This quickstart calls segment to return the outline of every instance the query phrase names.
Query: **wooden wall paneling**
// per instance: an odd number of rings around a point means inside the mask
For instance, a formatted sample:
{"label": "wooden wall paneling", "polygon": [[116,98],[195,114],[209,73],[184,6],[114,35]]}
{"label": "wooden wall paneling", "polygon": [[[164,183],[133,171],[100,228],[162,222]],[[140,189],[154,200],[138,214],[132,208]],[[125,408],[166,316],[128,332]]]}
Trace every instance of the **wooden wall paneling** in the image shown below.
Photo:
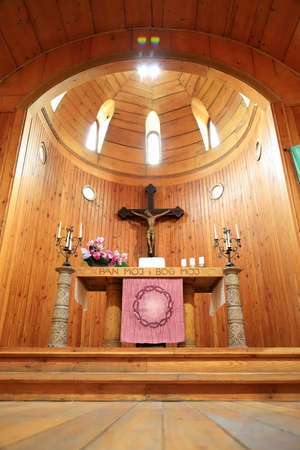
{"label": "wooden wall paneling", "polygon": [[[248,264],[247,272],[245,267],[243,275],[248,277],[250,271],[257,275],[254,277],[249,277],[249,282],[247,291],[245,290],[243,295],[245,308],[248,308],[249,313],[252,317],[252,320],[248,322],[248,336],[249,346],[253,340],[258,340],[263,345],[267,345],[267,342],[263,341],[263,333],[260,321],[255,320],[259,315],[261,318],[264,313],[258,301],[251,303],[252,292],[258,299],[262,295],[264,283],[265,282],[262,267],[260,239],[261,231],[263,225],[259,222],[255,228],[254,223],[259,221],[263,221],[263,216],[258,212],[257,200],[259,201],[260,192],[255,181],[251,182],[251,175],[247,169],[255,164],[254,151],[255,140],[250,142],[249,156],[244,158],[244,168],[247,175],[248,188],[246,191],[242,190],[244,209],[244,229],[245,237],[243,247],[241,251],[243,258],[244,265]],[[242,177],[239,182],[242,186]],[[253,208],[249,208],[249,202]],[[257,191],[258,198],[255,196]],[[249,326],[252,323],[252,327]]]}
{"label": "wooden wall paneling", "polygon": [[134,0],[125,0],[124,4],[125,16],[125,22],[127,27],[132,27],[151,26],[151,0],[146,0],[142,3],[143,2],[138,2],[138,3]]}
{"label": "wooden wall paneling", "polygon": [[[210,207],[209,202],[211,202],[208,192],[210,187],[210,181],[207,179],[200,179],[199,182],[196,182],[199,189],[200,201],[200,214],[201,226],[204,231],[203,251],[205,259],[205,264],[208,266],[212,265],[212,235],[213,226],[211,224],[211,219],[214,223],[216,222],[212,217],[214,211],[209,211]],[[201,294],[197,296],[200,316],[196,315],[196,320],[200,321],[200,329],[199,338],[196,345],[203,346],[207,346],[209,347],[214,345],[212,334],[211,318],[209,316],[209,296]],[[209,256],[208,258],[207,252],[209,252]]]}
{"label": "wooden wall paneling", "polygon": [[164,27],[170,28],[168,27],[182,28],[193,29],[195,24],[196,10],[196,0],[192,0],[192,1],[186,4],[182,4],[179,0],[166,0],[164,6]]}
{"label": "wooden wall paneling", "polygon": [[8,150],[10,138],[11,136],[15,114],[13,113],[0,113],[0,134],[1,138],[0,143],[0,194],[1,198],[0,207],[0,234],[1,234],[4,221],[6,214],[8,199],[12,177],[10,171],[6,169],[11,168],[12,164],[14,164],[14,160],[10,161],[10,154]]}
{"label": "wooden wall paneling", "polygon": [[0,56],[1,54],[0,61],[0,78],[13,70],[17,67],[17,63],[15,59],[12,55],[4,38],[2,34],[0,34]]}
{"label": "wooden wall paneling", "polygon": [[[298,145],[300,141],[300,132],[297,127],[297,115],[294,114],[294,108],[288,107],[282,104],[273,104],[272,108],[274,115],[274,119],[280,144],[281,152],[281,157],[287,181],[287,186],[291,200],[295,224],[298,234],[298,240],[300,243],[300,197],[299,182],[296,173],[291,153],[288,151],[284,153],[283,148],[289,148],[294,145]],[[298,126],[300,127],[300,122]]]}
{"label": "wooden wall paneling", "polygon": [[284,62],[288,65],[294,68],[295,71],[300,72],[300,66],[298,54],[299,54],[299,49],[300,27],[300,23],[299,20],[293,35],[289,43],[289,46],[286,52]]}
{"label": "wooden wall paneling", "polygon": [[[264,31],[261,44],[260,46],[262,50],[272,54],[279,59],[284,59],[291,41],[296,29],[300,10],[298,0],[289,0],[282,2],[279,0],[275,0],[272,5]],[[283,26],[285,27],[285,31],[284,35],[279,34]]]}
{"label": "wooden wall paneling", "polygon": [[75,3],[69,0],[68,0],[59,5],[59,7],[66,32],[69,40],[79,39],[84,36],[93,34],[95,31],[93,26],[93,22],[92,13],[90,8],[90,4],[88,0],[81,0]]}
{"label": "wooden wall paneling", "polygon": [[[35,119],[35,130],[33,127],[32,140],[29,145],[29,150],[28,154],[29,160],[32,164],[29,171],[31,174],[30,190],[28,195],[32,202],[32,210],[27,212],[35,219],[30,226],[26,226],[26,222],[24,221],[25,228],[22,233],[29,235],[24,250],[23,258],[26,257],[31,267],[31,274],[28,270],[23,286],[20,289],[21,296],[19,300],[21,300],[21,306],[24,306],[23,312],[19,312],[18,316],[23,323],[20,323],[18,340],[20,340],[24,346],[25,342],[32,345],[32,331],[30,328],[30,318],[37,318],[38,314],[39,304],[35,289],[37,279],[42,280],[44,276],[43,269],[43,262],[41,254],[44,239],[40,239],[42,231],[47,236],[45,232],[47,228],[47,223],[40,220],[40,217],[45,217],[44,204],[42,202],[42,188],[46,178],[45,170],[41,166],[38,154],[39,143],[42,141],[42,131],[38,124]],[[33,299],[31,303],[26,301],[28,297]],[[24,201],[24,206],[26,213],[27,207]],[[51,251],[51,239],[49,245]],[[31,152],[33,157],[29,158]],[[37,320],[37,328],[39,324]],[[22,280],[22,273],[20,277]]]}
{"label": "wooden wall paneling", "polygon": [[[72,194],[72,205],[76,205],[72,209],[72,213],[70,222],[74,227],[74,236],[78,236],[82,213],[82,206],[81,189],[83,182],[83,173],[75,167],[73,171]],[[76,301],[74,295],[71,294],[69,302],[70,306],[69,310],[68,337],[67,341],[70,346],[80,346],[82,313],[82,307]],[[71,260],[71,264],[77,267],[80,266],[81,250],[79,247],[78,252],[78,257],[76,258],[73,256]],[[71,292],[74,293],[75,276],[72,277]]]}
{"label": "wooden wall paneling", "polygon": [[26,6],[33,26],[43,50],[44,50],[64,44],[67,40],[65,29],[62,20],[58,4],[55,0],[51,0],[43,3],[43,4],[36,2],[33,0],[26,0]]}
{"label": "wooden wall paneling", "polygon": [[233,39],[242,41],[247,42],[251,32],[252,27],[255,17],[257,9],[257,2],[234,2],[234,5],[231,10],[232,15],[228,18],[227,16],[227,23],[226,30]]}
{"label": "wooden wall paneling", "polygon": [[101,8],[99,8],[99,4],[97,0],[91,0],[91,5],[93,16],[93,18],[97,32],[107,31],[113,29],[122,29],[125,23],[124,14],[124,4],[123,0],[115,0],[113,5],[110,0],[102,0],[101,4]]}
{"label": "wooden wall paneling", "polygon": [[[234,225],[238,223],[242,237],[241,260],[236,262],[243,268],[240,278],[246,333],[249,345],[257,346],[296,345],[299,339],[297,332],[296,287],[292,276],[287,275],[287,266],[294,274],[296,263],[293,247],[296,238],[291,224],[292,218],[287,201],[287,195],[274,132],[270,132],[272,126],[269,117],[263,119],[243,153],[224,168],[206,177],[179,185],[159,186],[155,197],[155,207],[170,207],[181,206],[186,214],[178,220],[162,220],[157,223],[157,255],[165,257],[168,266],[179,265],[181,257],[192,257],[205,256],[207,265],[225,265],[225,259],[217,259],[217,252],[213,247],[213,222],[217,225],[220,237],[223,225],[230,225],[235,235]],[[5,316],[5,328],[2,332],[1,345],[46,345],[56,293],[56,279],[55,266],[63,262],[56,259],[55,238],[58,222],[62,219],[64,227],[71,223],[78,229],[81,219],[83,223],[84,243],[100,234],[105,237],[106,248],[129,252],[129,265],[137,265],[139,256],[146,256],[146,224],[140,220],[121,221],[116,214],[121,206],[141,208],[146,206],[145,185],[133,186],[107,182],[76,168],[60,154],[44,132],[40,121],[35,118],[28,146],[28,151],[24,166],[13,233],[19,238],[12,248],[15,255],[18,250],[18,259],[12,258],[5,298],[9,299]],[[105,306],[104,294],[90,294],[89,308],[85,313],[74,300],[72,291],[70,301],[70,317],[68,341],[70,345],[99,346],[103,338],[103,325]],[[201,346],[227,346],[226,307],[221,308],[213,318],[208,317],[209,297],[200,295],[196,299],[196,322],[197,344]],[[81,195],[82,184],[93,184],[98,194],[95,202],[87,202]],[[221,181],[225,188],[223,196],[218,201],[212,201],[208,194],[209,187]],[[36,151],[42,138],[49,149],[49,157],[45,166],[40,165]],[[257,162],[254,157],[256,138],[261,137],[264,149],[261,161]],[[77,268],[82,264],[80,258],[71,260]],[[285,231],[287,235],[286,241],[280,240]],[[282,226],[282,214],[286,219]],[[33,235],[32,229],[39,230]]]}
{"label": "wooden wall paneling", "polygon": [[[6,314],[6,321],[15,323],[15,327],[10,330],[6,337],[9,346],[12,342],[19,341],[21,346],[25,339],[22,335],[22,326],[24,323],[24,317],[26,309],[26,295],[30,280],[30,274],[23,268],[24,258],[30,266],[32,263],[33,241],[34,237],[33,233],[25,238],[27,234],[29,226],[29,221],[24,221],[24,214],[26,214],[34,220],[37,216],[33,214],[34,206],[34,195],[32,192],[32,182],[33,178],[28,175],[34,173],[34,165],[30,156],[30,148],[33,146],[34,134],[36,132],[35,123],[33,123],[32,130],[27,146],[27,150],[23,168],[23,175],[20,186],[18,202],[18,208],[16,215],[17,220],[13,232],[15,241],[17,241],[17,246],[16,250],[19,254],[18,263],[14,268],[15,282],[9,286],[9,296],[10,300]],[[29,200],[27,206],[24,200],[24,193]]]}
{"label": "wooden wall paneling", "polygon": [[[34,29],[31,23],[26,9],[23,2],[2,2],[0,13],[1,28],[6,41],[14,58],[20,66],[26,59],[30,59],[38,55],[42,50]],[[25,35],[27,38],[23,39]]]}
{"label": "wooden wall paneling", "polygon": [[222,0],[217,0],[211,4],[199,2],[197,12],[197,29],[200,29],[206,32],[217,34],[224,34],[227,16],[229,8],[229,2]]}

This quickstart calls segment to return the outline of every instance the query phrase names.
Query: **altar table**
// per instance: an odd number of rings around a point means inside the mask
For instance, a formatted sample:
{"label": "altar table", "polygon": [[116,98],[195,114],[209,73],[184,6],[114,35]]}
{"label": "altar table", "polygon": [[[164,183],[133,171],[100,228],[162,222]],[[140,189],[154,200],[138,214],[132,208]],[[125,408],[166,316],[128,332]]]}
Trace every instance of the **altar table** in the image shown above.
{"label": "altar table", "polygon": [[[179,278],[183,279],[184,314],[185,336],[185,346],[195,346],[194,305],[194,295],[197,293],[212,293],[218,284],[223,278],[223,269],[220,267],[177,267],[155,268],[121,267],[87,267],[78,270],[75,297],[81,289],[81,296],[85,296],[83,290],[90,291],[105,291],[107,295],[107,301],[104,331],[104,346],[120,346],[121,313],[122,303],[122,280],[128,278],[164,278],[166,279]],[[83,306],[86,301],[82,300]]]}

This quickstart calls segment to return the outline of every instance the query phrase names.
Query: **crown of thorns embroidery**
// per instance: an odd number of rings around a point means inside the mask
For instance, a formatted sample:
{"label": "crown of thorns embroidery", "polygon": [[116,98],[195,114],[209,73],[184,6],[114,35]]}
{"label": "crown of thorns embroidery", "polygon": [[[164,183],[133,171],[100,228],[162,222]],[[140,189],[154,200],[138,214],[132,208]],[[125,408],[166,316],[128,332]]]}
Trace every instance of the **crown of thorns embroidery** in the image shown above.
{"label": "crown of thorns embroidery", "polygon": [[[133,311],[136,317],[144,327],[156,328],[160,326],[164,326],[170,318],[172,316],[174,304],[170,293],[165,290],[159,286],[153,285],[148,285],[136,293],[135,300],[132,305]],[[139,310],[140,306],[140,302],[145,294],[154,291],[164,295],[167,301],[167,309],[164,317],[159,321],[150,322],[142,317]]]}

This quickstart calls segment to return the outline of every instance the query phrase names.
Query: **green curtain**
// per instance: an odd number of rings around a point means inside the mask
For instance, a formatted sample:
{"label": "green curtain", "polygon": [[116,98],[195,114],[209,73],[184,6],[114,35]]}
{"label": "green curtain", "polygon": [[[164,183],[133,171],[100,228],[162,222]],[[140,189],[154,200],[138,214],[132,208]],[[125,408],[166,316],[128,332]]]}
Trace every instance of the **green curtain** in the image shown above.
{"label": "green curtain", "polygon": [[300,145],[295,146],[291,147],[292,156],[293,158],[299,183],[300,183]]}

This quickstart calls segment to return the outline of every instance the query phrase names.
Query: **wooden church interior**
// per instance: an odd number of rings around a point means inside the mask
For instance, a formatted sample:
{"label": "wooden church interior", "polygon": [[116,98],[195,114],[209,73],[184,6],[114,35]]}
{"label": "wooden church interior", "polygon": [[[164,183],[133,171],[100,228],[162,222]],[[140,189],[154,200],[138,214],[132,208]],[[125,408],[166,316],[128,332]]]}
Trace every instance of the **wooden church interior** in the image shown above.
{"label": "wooden church interior", "polygon": [[[299,19],[300,5],[297,0],[219,1],[133,0],[64,2],[27,0],[3,0],[0,5],[0,287],[0,399],[8,412],[11,400],[79,400],[84,401],[131,400],[299,400],[300,386],[299,350],[300,288],[299,252],[300,200],[299,184],[289,148],[300,143]],[[87,311],[74,299],[75,272],[71,283],[66,348],[47,348],[56,298],[58,273],[54,269],[64,263],[55,246],[59,221],[65,227],[73,224],[77,236],[82,222],[83,243],[103,235],[106,247],[128,253],[128,266],[137,267],[139,258],[147,256],[146,224],[137,220],[121,220],[117,213],[120,208],[146,208],[145,188],[150,183],[156,185],[155,204],[157,208],[181,207],[185,213],[179,220],[162,219],[155,224],[155,254],[165,258],[166,267],[179,267],[181,259],[204,256],[206,267],[224,267],[225,261],[214,247],[214,223],[220,236],[225,225],[233,231],[238,223],[242,246],[235,264],[240,267],[239,286],[247,348],[231,350],[228,346],[228,325],[226,304],[210,317],[208,294],[196,294],[194,307],[195,347],[135,348],[124,345],[118,348],[103,347],[107,297],[105,292],[90,292]],[[145,150],[146,119],[153,110],[160,121],[161,163],[154,165],[147,164]],[[104,109],[103,121],[110,117],[103,143],[94,135],[90,150],[86,140],[103,104],[112,109]],[[118,403],[104,406],[81,404],[89,415],[106,413],[113,421],[118,407],[127,414],[130,405]],[[156,79],[140,78],[137,69],[139,64],[158,64],[161,70]],[[226,416],[226,408],[216,403],[211,407],[204,402],[197,411],[209,417],[218,411]],[[265,408],[279,415],[283,407],[274,401],[274,406],[248,405],[248,417]],[[86,200],[82,194],[83,186],[92,186],[96,194],[94,201]],[[177,420],[180,406],[166,406],[168,420]],[[223,194],[218,200],[211,197],[211,187],[223,184]],[[80,256],[71,258],[72,266],[79,272],[85,265]],[[286,414],[296,418],[297,403],[286,403]],[[159,410],[149,403],[145,414],[157,416]],[[252,449],[250,439],[236,435],[244,445]],[[50,101],[63,94],[54,112]],[[211,129],[215,125],[219,141],[214,143]],[[242,413],[242,404],[236,401],[235,414]],[[3,442],[8,445],[16,441],[6,436]],[[150,37],[159,37],[159,44],[153,45]],[[142,46],[137,39],[142,36],[147,40]],[[41,159],[40,145],[46,150]],[[228,441],[229,449],[238,443]],[[174,437],[171,448],[178,448]],[[297,435],[295,426],[288,431]]]}

